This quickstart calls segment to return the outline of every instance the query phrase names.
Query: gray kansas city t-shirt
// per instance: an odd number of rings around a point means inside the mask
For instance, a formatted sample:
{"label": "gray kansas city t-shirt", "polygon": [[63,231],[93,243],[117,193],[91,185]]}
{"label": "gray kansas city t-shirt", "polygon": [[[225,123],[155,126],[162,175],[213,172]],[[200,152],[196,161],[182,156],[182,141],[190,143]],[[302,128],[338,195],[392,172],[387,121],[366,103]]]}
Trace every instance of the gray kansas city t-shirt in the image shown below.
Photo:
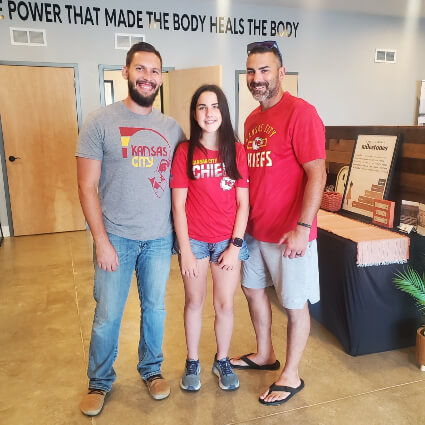
{"label": "gray kansas city t-shirt", "polygon": [[171,196],[169,186],[170,169],[175,146],[184,136],[182,129],[175,120],[164,115],[155,108],[147,115],[142,115],[131,112],[123,102],[118,102],[92,113],[87,119],[80,133],[76,155],[77,156],[101,161],[101,175],[99,183],[99,195],[106,231],[115,235],[134,240],[151,240],[168,235],[172,231],[171,216]]}

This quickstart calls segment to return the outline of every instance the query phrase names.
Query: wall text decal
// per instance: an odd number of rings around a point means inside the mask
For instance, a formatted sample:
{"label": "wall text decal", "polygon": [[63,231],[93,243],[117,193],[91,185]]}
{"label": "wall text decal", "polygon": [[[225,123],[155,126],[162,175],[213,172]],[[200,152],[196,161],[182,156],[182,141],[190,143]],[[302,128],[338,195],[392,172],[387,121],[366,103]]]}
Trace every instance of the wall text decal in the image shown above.
{"label": "wall text decal", "polygon": [[202,15],[198,14],[175,13],[159,11],[148,11],[125,9],[105,8],[67,4],[62,5],[55,3],[23,1],[6,1],[0,0],[0,11],[2,11],[2,4],[7,6],[7,11],[3,14],[11,20],[64,24],[100,26],[119,28],[135,28],[165,31],[202,32],[217,34],[248,35],[296,38],[299,26],[299,22],[290,21],[281,19],[275,20]]}

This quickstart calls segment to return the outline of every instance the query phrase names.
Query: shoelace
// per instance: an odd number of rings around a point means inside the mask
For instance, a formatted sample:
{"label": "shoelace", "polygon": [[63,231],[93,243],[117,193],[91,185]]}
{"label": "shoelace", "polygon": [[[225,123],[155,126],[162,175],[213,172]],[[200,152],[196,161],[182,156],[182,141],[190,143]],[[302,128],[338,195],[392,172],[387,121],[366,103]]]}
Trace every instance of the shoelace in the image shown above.
{"label": "shoelace", "polygon": [[224,358],[226,359],[218,360],[217,361],[220,367],[222,374],[227,375],[229,375],[233,373],[229,359],[230,358]]}
{"label": "shoelace", "polygon": [[104,395],[105,393],[105,391],[104,390],[96,389],[89,389],[88,394],[95,394]]}
{"label": "shoelace", "polygon": [[195,375],[197,374],[198,366],[198,362],[195,360],[187,360],[186,363],[186,375]]}

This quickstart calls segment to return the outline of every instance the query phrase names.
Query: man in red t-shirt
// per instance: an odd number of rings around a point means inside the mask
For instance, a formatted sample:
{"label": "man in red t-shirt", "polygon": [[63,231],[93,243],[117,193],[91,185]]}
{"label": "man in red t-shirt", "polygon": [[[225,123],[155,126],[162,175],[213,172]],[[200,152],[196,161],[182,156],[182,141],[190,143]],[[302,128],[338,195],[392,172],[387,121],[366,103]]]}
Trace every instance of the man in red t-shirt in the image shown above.
{"label": "man in red t-shirt", "polygon": [[314,107],[303,100],[283,91],[281,85],[285,72],[280,51],[275,41],[248,44],[247,75],[247,85],[253,96],[261,104],[246,119],[244,143],[247,155],[250,183],[250,214],[246,234],[250,257],[243,265],[242,281],[257,339],[257,352],[232,359],[232,365],[237,369],[277,370],[281,366],[274,353],[271,337],[271,307],[266,291],[266,286],[274,286],[279,300],[288,313],[286,363],[279,379],[260,396],[259,401],[263,404],[270,405],[283,404],[304,387],[304,381],[299,377],[298,368],[310,332],[310,320],[308,301],[314,303],[320,300],[316,238],[317,234],[316,215],[320,205],[326,178],[325,163],[325,132],[323,124]]}

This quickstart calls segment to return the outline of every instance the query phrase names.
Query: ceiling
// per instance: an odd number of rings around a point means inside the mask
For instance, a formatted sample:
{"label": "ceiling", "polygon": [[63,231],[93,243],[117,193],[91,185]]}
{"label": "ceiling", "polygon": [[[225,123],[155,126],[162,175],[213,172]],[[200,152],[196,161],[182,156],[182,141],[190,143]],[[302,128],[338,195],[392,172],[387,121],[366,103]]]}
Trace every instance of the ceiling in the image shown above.
{"label": "ceiling", "polygon": [[425,19],[425,0],[216,0],[224,3],[228,1],[245,4],[256,4],[277,6],[290,7],[301,9],[309,9],[337,11],[352,13],[361,13],[377,15],[404,17],[410,16],[413,17],[419,16]]}

